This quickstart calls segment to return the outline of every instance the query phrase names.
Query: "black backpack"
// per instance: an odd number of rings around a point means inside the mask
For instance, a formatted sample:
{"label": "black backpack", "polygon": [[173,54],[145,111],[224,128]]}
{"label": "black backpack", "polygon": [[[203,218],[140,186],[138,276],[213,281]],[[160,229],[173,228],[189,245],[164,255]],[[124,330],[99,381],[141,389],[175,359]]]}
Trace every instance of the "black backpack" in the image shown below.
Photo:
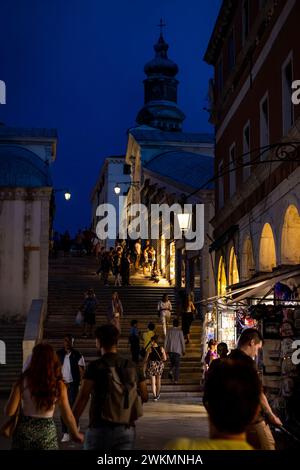
{"label": "black backpack", "polygon": [[117,366],[111,366],[103,359],[100,364],[101,368],[105,369],[106,381],[106,389],[103,395],[103,402],[101,408],[101,416],[103,420],[120,424],[131,424],[143,415],[142,408],[142,403],[141,398],[138,393],[137,378],[137,374],[135,366],[127,359],[122,360]]}

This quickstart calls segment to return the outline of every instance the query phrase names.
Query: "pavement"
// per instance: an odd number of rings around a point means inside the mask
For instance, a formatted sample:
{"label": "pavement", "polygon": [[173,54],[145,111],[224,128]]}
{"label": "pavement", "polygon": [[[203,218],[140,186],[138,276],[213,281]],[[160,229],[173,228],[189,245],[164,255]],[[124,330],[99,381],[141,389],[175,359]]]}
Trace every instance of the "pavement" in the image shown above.
{"label": "pavement", "polygon": [[[206,412],[202,404],[200,399],[193,397],[165,399],[163,398],[157,402],[153,402],[150,396],[149,402],[144,405],[144,416],[137,421],[136,428],[136,449],[147,450],[160,450],[164,448],[168,441],[181,437],[194,438],[208,438],[208,424]],[[84,432],[88,424],[88,407],[87,407],[80,421],[81,431]],[[61,444],[61,450],[81,449],[81,446],[72,442]],[[0,397],[0,426],[5,420],[3,413],[3,409],[6,401],[5,397]],[[10,449],[10,441],[0,436],[0,450]],[[60,438],[61,436],[59,413],[56,411],[55,418]]]}

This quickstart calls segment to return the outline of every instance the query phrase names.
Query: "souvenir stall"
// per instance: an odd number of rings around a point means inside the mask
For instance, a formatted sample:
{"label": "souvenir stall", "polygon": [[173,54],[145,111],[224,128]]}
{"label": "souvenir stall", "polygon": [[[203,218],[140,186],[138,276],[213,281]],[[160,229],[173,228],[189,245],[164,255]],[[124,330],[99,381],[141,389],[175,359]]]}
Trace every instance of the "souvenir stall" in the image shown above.
{"label": "souvenir stall", "polygon": [[299,424],[300,430],[300,405],[299,401],[300,391],[300,366],[295,363],[295,349],[293,346],[294,340],[300,340],[300,301],[298,295],[297,288],[292,289],[286,284],[282,282],[277,282],[274,286],[272,290],[273,301],[269,303],[270,299],[262,299],[255,303],[253,302],[249,309],[250,318],[257,322],[257,326],[263,336],[264,340],[262,362],[262,373],[264,389],[267,395],[274,412],[278,414],[284,422],[288,422],[293,421]]}

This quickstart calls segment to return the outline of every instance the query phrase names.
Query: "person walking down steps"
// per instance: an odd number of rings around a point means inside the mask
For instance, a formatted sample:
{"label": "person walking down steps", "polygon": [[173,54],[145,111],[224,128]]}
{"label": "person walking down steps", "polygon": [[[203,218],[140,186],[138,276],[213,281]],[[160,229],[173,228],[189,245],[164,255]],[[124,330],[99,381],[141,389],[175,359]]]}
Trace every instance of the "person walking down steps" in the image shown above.
{"label": "person walking down steps", "polygon": [[94,329],[96,322],[95,313],[96,315],[96,310],[98,303],[96,296],[93,289],[88,289],[85,295],[85,298],[80,310],[83,314],[84,327],[84,331],[82,337],[85,338],[92,337]]}
{"label": "person walking down steps", "polygon": [[[85,362],[84,358],[80,352],[74,348],[74,344],[75,338],[70,334],[66,334],[64,338],[64,347],[57,351],[57,355],[60,361],[62,368],[62,372],[64,383],[66,384],[69,403],[71,408],[75,402],[80,386],[81,380],[83,376],[85,368]],[[62,431],[63,435],[61,441],[62,442],[68,442],[70,438],[67,427],[62,419]]]}

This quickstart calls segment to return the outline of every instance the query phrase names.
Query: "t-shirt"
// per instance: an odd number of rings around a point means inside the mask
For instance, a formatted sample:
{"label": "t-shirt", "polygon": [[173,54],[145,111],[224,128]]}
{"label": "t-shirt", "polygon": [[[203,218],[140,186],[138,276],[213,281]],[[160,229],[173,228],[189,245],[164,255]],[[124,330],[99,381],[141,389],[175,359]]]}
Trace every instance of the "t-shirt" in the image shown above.
{"label": "t-shirt", "polygon": [[[241,350],[239,349],[235,349],[230,352],[230,354],[226,357],[232,360],[241,361],[243,361],[254,368],[258,375],[260,379],[261,379],[257,366],[256,362],[248,355]],[[258,415],[254,418],[254,423],[263,419],[262,413],[262,409],[260,409],[260,411]]]}
{"label": "t-shirt", "polygon": [[89,427],[96,428],[104,421],[101,416],[102,406],[107,390],[107,372],[102,365],[104,359],[108,367],[119,367],[124,366],[124,361],[127,361],[127,367],[132,367],[136,370],[137,384],[138,384],[146,380],[143,371],[137,367],[132,361],[125,359],[117,353],[106,353],[99,359],[91,362],[87,367],[85,372],[84,379],[94,381],[94,386],[91,395],[91,400],[89,416]]}
{"label": "t-shirt", "polygon": [[227,357],[228,358],[234,360],[247,362],[247,364],[252,365],[256,370],[256,364],[254,360],[248,355],[246,353],[239,349],[233,349]]}
{"label": "t-shirt", "polygon": [[[62,372],[63,378],[65,383],[69,383],[73,382],[73,376],[72,376],[70,360],[71,350],[70,353],[67,353],[64,358],[64,361],[62,367]],[[83,357],[82,355],[80,359],[78,362],[78,366],[83,367],[85,367],[85,362]]]}
{"label": "t-shirt", "polygon": [[155,331],[148,330],[148,331],[143,333],[143,346],[147,351],[151,346],[151,339],[154,335],[155,337]]}
{"label": "t-shirt", "polygon": [[240,440],[235,440],[209,439],[205,440],[197,439],[190,439],[183,438],[173,441],[169,442],[166,446],[166,450],[254,450],[246,441]]}

